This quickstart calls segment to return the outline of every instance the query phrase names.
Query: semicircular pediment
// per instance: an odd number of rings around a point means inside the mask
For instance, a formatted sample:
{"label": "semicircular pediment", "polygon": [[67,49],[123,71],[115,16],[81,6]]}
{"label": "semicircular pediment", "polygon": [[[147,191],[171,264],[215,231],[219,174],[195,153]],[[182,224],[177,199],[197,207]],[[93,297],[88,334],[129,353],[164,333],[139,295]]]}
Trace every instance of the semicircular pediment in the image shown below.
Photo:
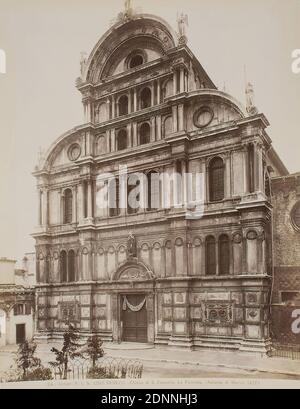
{"label": "semicircular pediment", "polygon": [[145,281],[152,280],[155,278],[153,273],[149,270],[147,266],[142,263],[132,263],[126,262],[125,264],[121,266],[118,270],[113,276],[113,280],[116,281]]}

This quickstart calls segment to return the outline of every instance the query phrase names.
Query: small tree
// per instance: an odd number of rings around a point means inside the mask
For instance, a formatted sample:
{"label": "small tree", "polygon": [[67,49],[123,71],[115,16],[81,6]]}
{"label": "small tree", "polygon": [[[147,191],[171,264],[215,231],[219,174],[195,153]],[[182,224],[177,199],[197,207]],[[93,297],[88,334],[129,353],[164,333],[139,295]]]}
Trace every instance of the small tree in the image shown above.
{"label": "small tree", "polygon": [[77,350],[82,346],[79,342],[80,337],[75,333],[75,329],[70,323],[68,330],[64,333],[63,340],[63,346],[61,350],[59,350],[56,348],[52,348],[51,350],[56,356],[55,362],[49,362],[50,365],[55,368],[59,368],[60,374],[63,379],[67,379],[68,370],[69,366],[69,361],[78,358],[82,357],[82,354]]}
{"label": "small tree", "polygon": [[35,357],[37,346],[34,342],[30,342],[26,341],[24,343],[20,344],[17,353],[17,357],[16,361],[18,368],[22,370],[23,372],[23,379],[25,380],[28,374],[29,369],[37,368],[41,366],[41,361],[39,358]]}
{"label": "small tree", "polygon": [[84,352],[88,357],[91,360],[93,369],[95,369],[98,359],[102,358],[104,355],[104,351],[102,347],[103,343],[102,339],[98,336],[97,335],[93,335],[93,336],[88,338],[87,344],[85,350],[84,348]]}

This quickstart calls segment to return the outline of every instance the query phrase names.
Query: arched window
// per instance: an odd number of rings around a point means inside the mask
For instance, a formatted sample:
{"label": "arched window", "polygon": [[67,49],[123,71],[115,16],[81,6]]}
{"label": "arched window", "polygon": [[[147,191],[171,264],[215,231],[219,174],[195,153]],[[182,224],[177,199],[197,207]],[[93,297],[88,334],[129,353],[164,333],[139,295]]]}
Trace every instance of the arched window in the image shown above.
{"label": "arched window", "polygon": [[122,95],[124,96],[121,96],[118,102],[119,114],[119,116],[127,115],[129,111],[128,107],[129,105],[128,97],[126,95]]}
{"label": "arched window", "polygon": [[144,62],[143,56],[141,55],[136,55],[132,57],[129,64],[129,68],[135,68],[143,64]]}
{"label": "arched window", "polygon": [[72,250],[70,250],[68,254],[68,281],[71,282],[75,282],[75,252]]}
{"label": "arched window", "polygon": [[213,236],[209,236],[206,240],[206,275],[216,275],[216,242],[214,237]]}
{"label": "arched window", "polygon": [[222,275],[229,275],[230,273],[230,246],[229,237],[226,235],[222,235],[219,239],[219,274]]}
{"label": "arched window", "polygon": [[151,171],[147,176],[148,186],[147,205],[147,209],[148,211],[155,210],[159,209],[160,205],[160,177],[159,173],[155,171]]}
{"label": "arched window", "polygon": [[65,224],[69,224],[72,223],[73,213],[73,194],[71,189],[67,189],[64,193],[64,222]]}
{"label": "arched window", "polygon": [[115,178],[113,179],[108,181],[108,193],[109,213],[110,217],[112,217],[119,216],[120,212],[120,185],[119,178]]}
{"label": "arched window", "polygon": [[149,124],[147,123],[143,123],[140,128],[140,143],[141,145],[150,143],[150,129],[151,129]]}
{"label": "arched window", "polygon": [[151,90],[148,88],[144,88],[141,93],[140,95],[141,101],[141,109],[145,109],[151,107],[151,95],[152,97]]}
{"label": "arched window", "polygon": [[129,176],[128,178],[127,189],[127,212],[129,215],[133,214],[138,213],[140,206],[140,191],[138,188],[140,185],[140,181],[138,178],[135,182],[133,179],[135,179]]}
{"label": "arched window", "polygon": [[216,158],[211,161],[209,168],[209,181],[210,201],[213,202],[220,201],[224,199],[224,164],[222,159],[220,158]]}
{"label": "arched window", "polygon": [[63,250],[60,254],[60,271],[61,281],[62,283],[66,283],[68,280],[67,263],[67,253],[64,251]]}
{"label": "arched window", "polygon": [[124,129],[123,129],[119,131],[117,137],[117,150],[119,151],[127,149],[127,131]]}

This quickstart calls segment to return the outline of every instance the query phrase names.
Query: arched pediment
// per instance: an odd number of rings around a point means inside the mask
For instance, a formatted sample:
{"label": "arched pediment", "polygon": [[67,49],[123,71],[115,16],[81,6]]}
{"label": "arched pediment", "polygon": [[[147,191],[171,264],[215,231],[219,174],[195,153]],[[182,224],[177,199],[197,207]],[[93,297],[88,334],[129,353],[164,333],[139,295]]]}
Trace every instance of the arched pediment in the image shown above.
{"label": "arched pediment", "polygon": [[[107,76],[112,74],[114,71],[111,67],[110,60],[115,61],[114,56],[117,50],[119,55],[127,47],[128,54],[135,48],[140,48],[154,50],[158,55],[162,55],[176,46],[176,35],[171,27],[163,20],[155,16],[143,14],[133,16],[130,20],[123,20],[118,22],[108,30],[95,46],[86,64],[85,70],[83,74],[83,81],[95,84]],[[119,63],[121,63],[123,56],[118,56]]]}
{"label": "arched pediment", "polygon": [[143,281],[154,280],[155,278],[154,274],[153,273],[145,264],[141,262],[128,261],[121,265],[115,273],[112,278],[113,281]]}

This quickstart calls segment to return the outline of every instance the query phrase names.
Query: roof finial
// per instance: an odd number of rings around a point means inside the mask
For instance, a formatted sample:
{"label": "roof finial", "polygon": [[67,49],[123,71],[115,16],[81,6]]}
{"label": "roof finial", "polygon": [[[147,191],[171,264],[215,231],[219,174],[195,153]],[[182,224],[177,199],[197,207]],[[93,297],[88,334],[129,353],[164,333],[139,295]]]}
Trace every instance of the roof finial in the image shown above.
{"label": "roof finial", "polygon": [[258,110],[256,106],[255,105],[255,99],[254,88],[253,84],[248,81],[247,78],[247,72],[246,65],[244,66],[245,84],[246,104],[246,109],[248,114],[251,115],[256,115],[258,112]]}
{"label": "roof finial", "polygon": [[189,24],[188,15],[183,13],[181,13],[180,17],[179,14],[177,18],[179,33],[179,44],[182,45],[187,44],[188,40],[187,35],[187,28]]}

